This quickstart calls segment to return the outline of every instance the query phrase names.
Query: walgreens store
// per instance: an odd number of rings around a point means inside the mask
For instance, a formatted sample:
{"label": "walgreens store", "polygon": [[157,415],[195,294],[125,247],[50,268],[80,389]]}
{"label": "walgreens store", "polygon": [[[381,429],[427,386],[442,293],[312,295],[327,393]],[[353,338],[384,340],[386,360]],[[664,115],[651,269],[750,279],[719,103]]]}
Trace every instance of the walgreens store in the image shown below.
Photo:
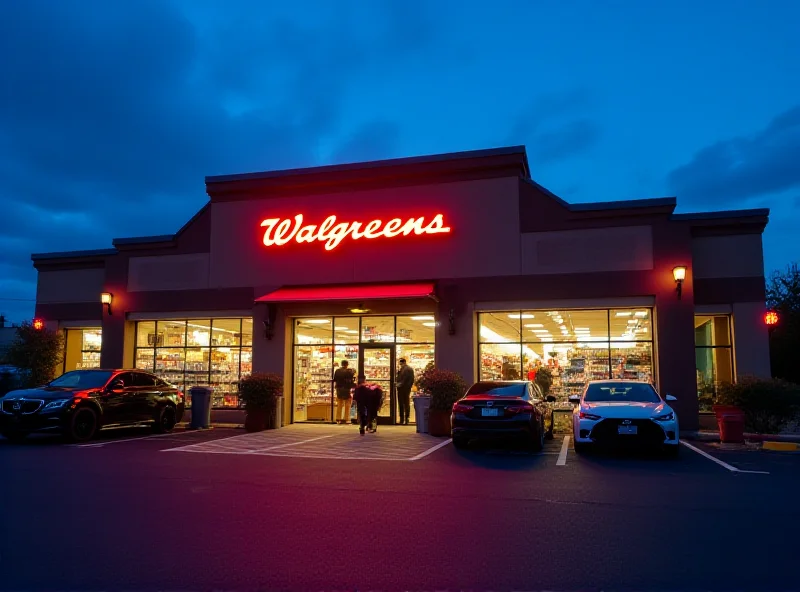
{"label": "walgreens store", "polygon": [[[110,249],[39,254],[32,257],[38,273],[36,316],[67,335],[63,371],[89,367],[134,367],[150,370],[187,390],[196,384],[213,386],[215,407],[237,406],[236,381],[252,372],[277,372],[284,376],[286,391],[285,422],[333,420],[333,372],[343,360],[392,392],[398,359],[405,358],[418,374],[432,361],[471,380],[526,378],[541,365],[554,371],[553,392],[562,403],[591,379],[622,378],[652,381],[662,393],[675,394],[683,428],[692,429],[719,384],[743,375],[769,376],[768,338],[765,325],[762,235],[768,216],[767,209],[675,215],[675,198],[570,205],[532,180],[524,147],[509,148],[347,165],[206,178],[209,201],[174,235],[116,239]],[[395,397],[383,410],[385,422],[397,421]]]}

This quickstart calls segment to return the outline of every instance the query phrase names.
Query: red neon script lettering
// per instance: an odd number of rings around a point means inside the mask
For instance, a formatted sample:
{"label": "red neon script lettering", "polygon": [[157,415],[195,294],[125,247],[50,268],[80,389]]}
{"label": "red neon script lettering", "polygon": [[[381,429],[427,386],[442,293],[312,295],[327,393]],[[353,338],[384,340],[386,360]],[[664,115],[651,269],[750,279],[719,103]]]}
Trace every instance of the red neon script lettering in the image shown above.
{"label": "red neon script lettering", "polygon": [[264,229],[263,244],[268,247],[276,245],[282,246],[293,240],[299,243],[323,242],[326,250],[333,250],[348,236],[354,240],[384,237],[391,238],[402,236],[430,234],[450,233],[451,229],[444,225],[443,214],[437,214],[427,225],[424,217],[410,218],[406,221],[394,218],[386,222],[376,219],[365,224],[361,222],[338,222],[335,215],[328,216],[321,224],[303,224],[304,218],[302,214],[297,214],[293,219],[269,218],[262,221],[260,225]]}

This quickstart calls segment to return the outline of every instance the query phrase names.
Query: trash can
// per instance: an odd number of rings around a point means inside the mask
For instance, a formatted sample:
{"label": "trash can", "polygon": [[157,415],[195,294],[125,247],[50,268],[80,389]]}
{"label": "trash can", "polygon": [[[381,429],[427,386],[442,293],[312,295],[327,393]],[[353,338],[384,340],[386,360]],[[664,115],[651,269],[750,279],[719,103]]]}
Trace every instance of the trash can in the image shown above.
{"label": "trash can", "polygon": [[211,410],[211,401],[213,389],[209,387],[194,386],[190,388],[189,392],[192,404],[191,409],[191,418],[190,429],[209,429],[211,426],[210,416]]}
{"label": "trash can", "polygon": [[725,413],[719,418],[718,423],[720,435],[720,441],[723,443],[744,443],[745,440],[744,435],[745,417],[743,413]]}
{"label": "trash can", "polygon": [[284,397],[279,395],[276,399],[274,414],[269,426],[272,429],[276,429],[282,427],[283,423],[284,405]]}
{"label": "trash can", "polygon": [[431,397],[427,395],[416,395],[413,399],[416,423],[416,433],[428,433],[429,410]]}

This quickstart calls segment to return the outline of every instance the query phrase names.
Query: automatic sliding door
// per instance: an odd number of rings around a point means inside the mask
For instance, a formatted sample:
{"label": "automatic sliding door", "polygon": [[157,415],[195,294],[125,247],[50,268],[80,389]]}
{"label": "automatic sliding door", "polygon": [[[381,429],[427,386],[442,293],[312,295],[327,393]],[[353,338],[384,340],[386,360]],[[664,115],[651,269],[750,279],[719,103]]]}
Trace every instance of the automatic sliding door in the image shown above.
{"label": "automatic sliding door", "polygon": [[393,392],[394,346],[362,345],[361,353],[362,361],[360,365],[368,383],[377,384],[384,392],[384,403],[378,414],[378,421],[382,424],[394,424],[395,410],[395,402]]}

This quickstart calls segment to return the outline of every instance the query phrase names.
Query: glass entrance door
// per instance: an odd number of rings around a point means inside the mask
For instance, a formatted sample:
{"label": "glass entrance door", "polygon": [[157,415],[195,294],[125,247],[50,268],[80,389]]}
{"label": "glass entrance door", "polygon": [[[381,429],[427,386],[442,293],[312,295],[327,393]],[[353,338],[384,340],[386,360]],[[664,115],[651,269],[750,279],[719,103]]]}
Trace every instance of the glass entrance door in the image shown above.
{"label": "glass entrance door", "polygon": [[393,392],[395,359],[395,346],[375,345],[362,345],[360,351],[360,361],[359,366],[365,375],[367,383],[377,384],[384,392],[384,403],[378,414],[378,423],[383,424],[392,424],[396,415],[395,408],[396,403]]}

